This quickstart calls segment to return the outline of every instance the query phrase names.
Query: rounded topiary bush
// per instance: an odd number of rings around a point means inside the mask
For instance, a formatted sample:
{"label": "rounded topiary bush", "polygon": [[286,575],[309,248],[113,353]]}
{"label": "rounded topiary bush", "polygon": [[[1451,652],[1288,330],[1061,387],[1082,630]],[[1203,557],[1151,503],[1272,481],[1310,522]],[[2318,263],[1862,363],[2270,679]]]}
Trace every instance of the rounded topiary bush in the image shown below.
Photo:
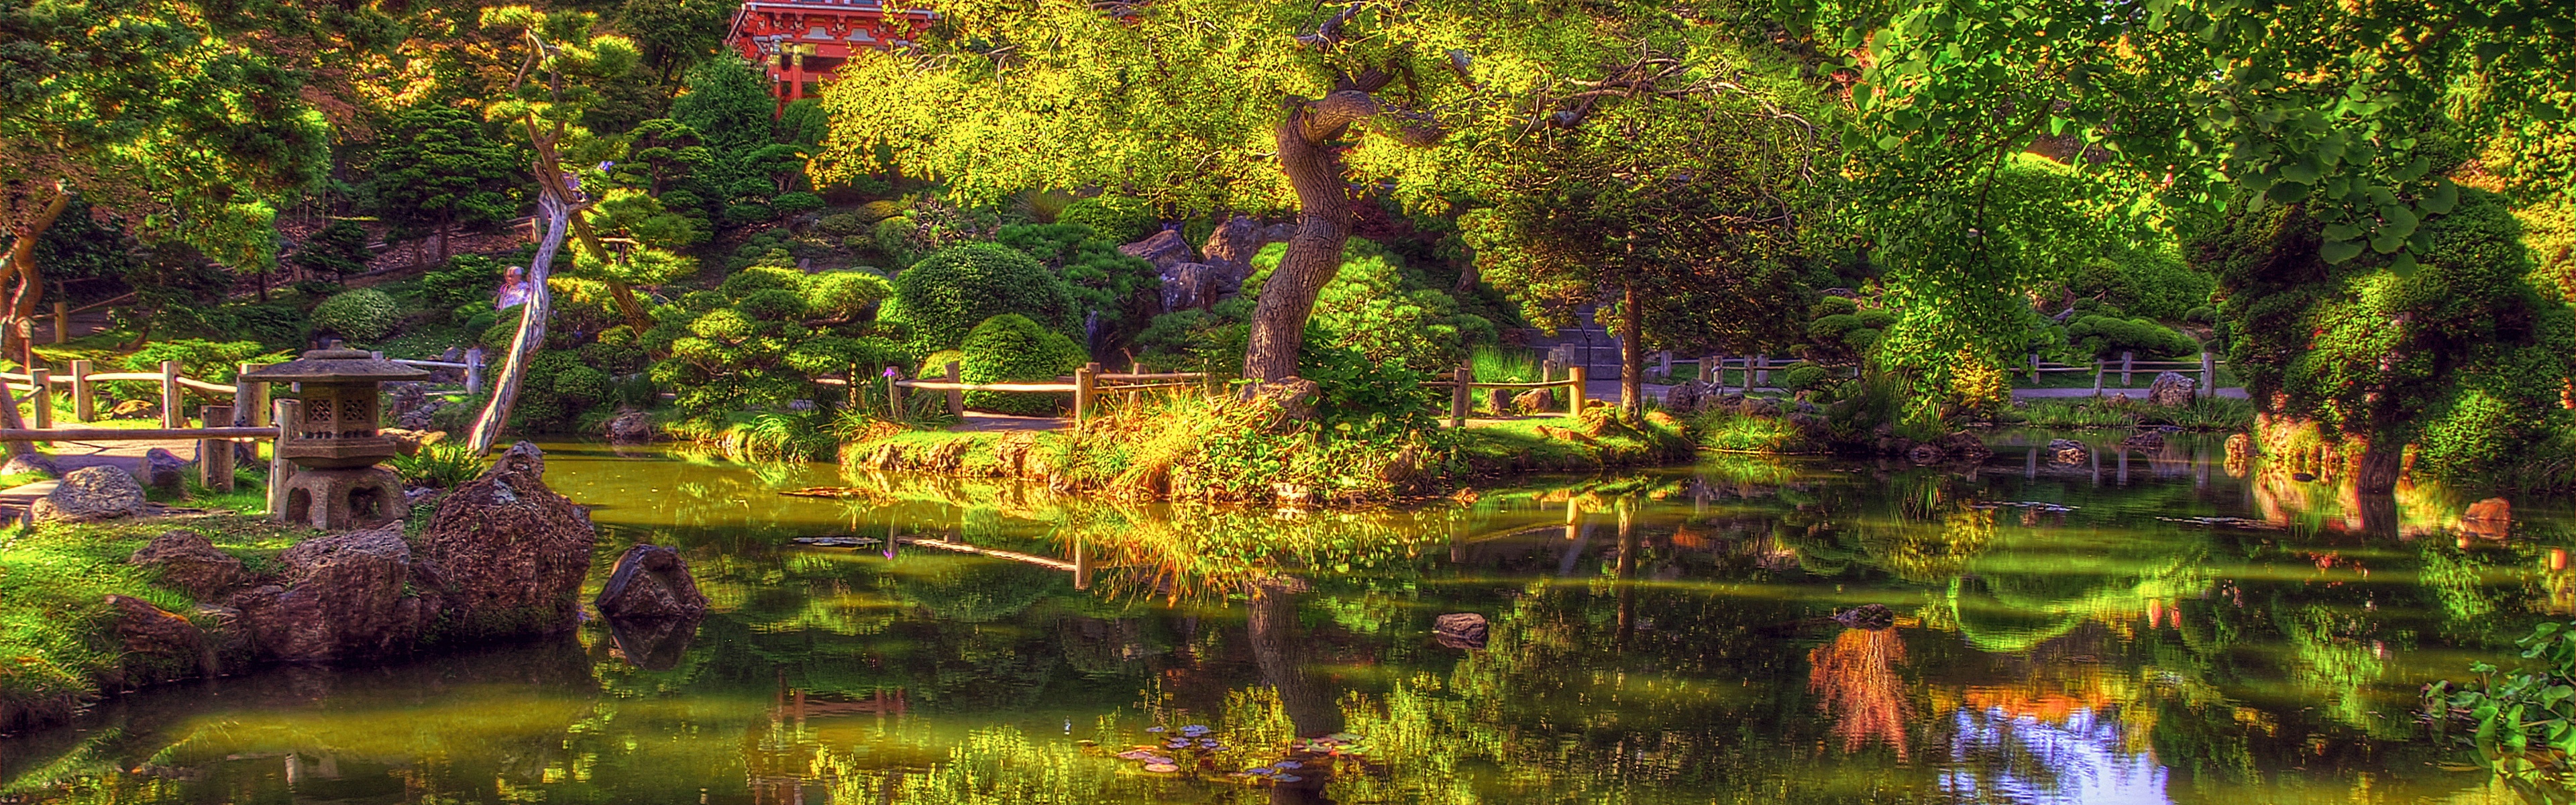
{"label": "rounded topiary bush", "polygon": [[827,203],[819,196],[810,192],[797,191],[782,194],[772,199],[769,205],[774,214],[781,216],[793,216],[825,207]]}
{"label": "rounded topiary bush", "polygon": [[1781,381],[1782,387],[1793,392],[1819,388],[1830,381],[1830,374],[1825,368],[1811,364],[1801,364],[1782,373]]}
{"label": "rounded topiary bush", "polygon": [[311,321],[318,330],[326,330],[353,341],[370,342],[380,339],[391,333],[399,320],[399,305],[388,295],[376,289],[357,289],[334,295],[317,306],[311,313]]}
{"label": "rounded topiary bush", "polygon": [[2076,319],[2067,326],[2068,341],[2087,353],[2105,359],[2116,357],[2124,351],[2136,353],[2138,357],[2179,357],[2200,351],[2198,343],[2186,335],[2146,319],[2125,319],[2107,315],[2086,315]]}
{"label": "rounded topiary bush", "polygon": [[1097,234],[1116,243],[1124,244],[1140,240],[1154,232],[1159,221],[1152,211],[1142,200],[1123,196],[1099,196],[1079,200],[1067,206],[1057,219],[1057,223],[1070,223],[1088,225]]}
{"label": "rounded topiary bush", "polygon": [[1072,286],[1023,252],[993,243],[971,243],[939,250],[894,278],[894,310],[879,315],[899,317],[915,354],[959,347],[978,324],[1001,314],[1021,314],[1049,331],[1068,333],[1076,330],[1079,308]]}
{"label": "rounded topiary bush", "polygon": [[[1050,331],[1026,317],[1016,314],[1002,314],[982,322],[969,333],[962,346],[961,379],[968,383],[1050,380],[1077,370],[1088,358],[1081,347],[1061,333]],[[1003,413],[1034,416],[1054,414],[1068,399],[1068,394],[1049,393],[969,391],[965,400],[970,407]]]}

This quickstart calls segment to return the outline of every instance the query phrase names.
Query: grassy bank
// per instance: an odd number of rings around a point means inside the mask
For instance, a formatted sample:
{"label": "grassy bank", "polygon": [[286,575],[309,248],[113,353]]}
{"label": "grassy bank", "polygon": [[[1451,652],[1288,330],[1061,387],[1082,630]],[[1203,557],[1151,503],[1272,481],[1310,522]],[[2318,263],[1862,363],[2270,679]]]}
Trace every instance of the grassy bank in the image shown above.
{"label": "grassy bank", "polygon": [[[129,660],[115,631],[114,613],[104,600],[109,594],[135,597],[189,618],[203,628],[215,625],[186,593],[160,586],[156,572],[126,564],[127,557],[157,536],[173,529],[194,530],[253,569],[273,566],[275,554],[310,532],[276,524],[252,513],[20,529],[0,535],[0,645],[9,647],[0,660],[0,731],[59,721],[99,694],[125,687]],[[193,505],[216,507],[243,502],[240,495],[191,501]]]}
{"label": "grassy bank", "polygon": [[1079,430],[964,433],[884,428],[843,443],[841,463],[859,469],[1037,480],[1056,488],[1133,499],[1306,503],[1362,503],[1451,493],[1473,479],[1536,471],[1577,471],[1691,461],[1694,450],[1681,424],[1657,413],[1630,423],[1598,407],[1579,417],[1515,420],[1459,429],[1329,427],[1285,422],[1276,403],[1180,395],[1114,407]]}

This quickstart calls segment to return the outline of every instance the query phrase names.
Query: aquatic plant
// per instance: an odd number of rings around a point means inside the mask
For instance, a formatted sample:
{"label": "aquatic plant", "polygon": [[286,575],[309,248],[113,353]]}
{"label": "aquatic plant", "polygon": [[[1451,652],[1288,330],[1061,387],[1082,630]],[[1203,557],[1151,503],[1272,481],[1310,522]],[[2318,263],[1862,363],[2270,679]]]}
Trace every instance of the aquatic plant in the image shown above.
{"label": "aquatic plant", "polygon": [[2468,732],[2454,736],[2472,749],[2472,756],[2525,798],[2539,803],[2576,801],[2576,622],[2542,622],[2515,644],[2524,647],[2519,657],[2530,662],[2509,672],[2482,661],[2470,669],[2479,678],[2465,682],[2437,681],[2426,687],[2425,698],[2437,729],[2466,727]]}
{"label": "aquatic plant", "polygon": [[407,485],[446,489],[455,487],[480,475],[484,468],[484,461],[463,442],[442,441],[423,445],[412,455],[396,455],[389,463]]}

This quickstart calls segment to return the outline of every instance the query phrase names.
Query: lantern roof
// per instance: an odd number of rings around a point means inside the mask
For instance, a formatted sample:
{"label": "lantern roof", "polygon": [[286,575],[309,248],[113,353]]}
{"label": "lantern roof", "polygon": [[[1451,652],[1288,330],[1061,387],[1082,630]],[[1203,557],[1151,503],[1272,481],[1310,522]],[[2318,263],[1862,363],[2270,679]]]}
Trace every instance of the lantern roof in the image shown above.
{"label": "lantern roof", "polygon": [[345,349],[306,350],[298,359],[256,368],[244,374],[249,379],[270,383],[293,382],[378,382],[424,380],[430,375],[425,370],[375,357],[368,351]]}

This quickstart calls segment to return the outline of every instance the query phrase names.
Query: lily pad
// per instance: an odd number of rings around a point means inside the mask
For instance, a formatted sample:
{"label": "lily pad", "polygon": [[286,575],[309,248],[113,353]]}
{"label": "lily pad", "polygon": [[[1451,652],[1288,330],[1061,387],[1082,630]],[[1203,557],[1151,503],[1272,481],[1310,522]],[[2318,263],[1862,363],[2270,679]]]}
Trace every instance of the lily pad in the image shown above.
{"label": "lily pad", "polygon": [[1150,751],[1142,749],[1138,749],[1120,753],[1114,756],[1119,759],[1128,760],[1146,760],[1150,758],[1157,757]]}
{"label": "lily pad", "polygon": [[1276,768],[1285,769],[1293,769],[1302,768],[1302,763],[1291,760],[1283,760],[1274,764]]}
{"label": "lily pad", "polygon": [[1179,769],[1176,765],[1169,763],[1153,763],[1145,766],[1144,769],[1149,772],[1164,773],[1175,772]]}
{"label": "lily pad", "polygon": [[1146,731],[1150,733],[1162,733],[1167,731],[1167,728],[1162,726],[1153,726],[1146,728]]}
{"label": "lily pad", "polygon": [[1305,778],[1292,774],[1281,774],[1271,778],[1276,781],[1281,782],[1292,783],[1300,781]]}

